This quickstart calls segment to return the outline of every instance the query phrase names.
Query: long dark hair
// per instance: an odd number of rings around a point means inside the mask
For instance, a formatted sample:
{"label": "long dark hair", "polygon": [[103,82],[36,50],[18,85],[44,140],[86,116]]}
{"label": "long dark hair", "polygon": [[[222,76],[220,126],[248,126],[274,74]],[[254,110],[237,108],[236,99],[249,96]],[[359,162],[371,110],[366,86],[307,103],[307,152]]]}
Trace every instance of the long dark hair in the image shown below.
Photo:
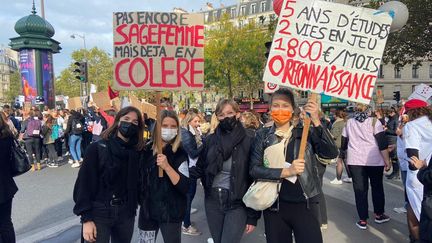
{"label": "long dark hair", "polygon": [[2,112],[1,111],[0,118],[0,137],[1,139],[9,137],[13,137],[13,134],[9,127],[8,122],[7,124],[7,119],[4,113]]}
{"label": "long dark hair", "polygon": [[101,134],[102,139],[107,140],[111,137],[113,136],[117,136],[119,123],[120,123],[120,118],[126,115],[131,112],[133,112],[137,114],[138,120],[138,127],[137,140],[138,142],[136,146],[135,146],[137,150],[139,150],[143,149],[144,145],[144,139],[143,135],[144,129],[144,125],[142,113],[136,108],[132,106],[127,106],[119,111],[116,116],[113,125],[111,126],[107,129]]}

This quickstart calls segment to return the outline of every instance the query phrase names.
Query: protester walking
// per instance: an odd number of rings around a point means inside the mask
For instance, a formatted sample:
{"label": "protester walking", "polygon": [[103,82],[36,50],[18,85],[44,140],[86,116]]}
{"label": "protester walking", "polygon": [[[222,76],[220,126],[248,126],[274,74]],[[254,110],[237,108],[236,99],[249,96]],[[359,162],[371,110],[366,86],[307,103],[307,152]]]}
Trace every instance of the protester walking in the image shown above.
{"label": "protester walking", "polygon": [[12,209],[12,202],[14,196],[18,190],[17,186],[11,174],[11,170],[10,169],[13,162],[11,155],[11,150],[14,138],[13,134],[8,125],[6,119],[2,116],[0,116],[0,165],[2,169],[0,169],[0,242],[9,243],[16,243],[14,227],[12,221],[11,215]]}
{"label": "protester walking", "polygon": [[144,145],[143,136],[143,122],[141,112],[134,107],[129,106],[120,110],[116,116],[113,125],[102,134],[102,140],[89,145],[85,155],[83,164],[78,174],[73,193],[75,204],[73,211],[77,215],[81,216],[82,227],[82,237],[86,242],[111,243],[123,243],[130,242],[133,234],[136,211],[138,203],[138,174],[140,154]]}
{"label": "protester walking", "polygon": [[[328,130],[322,127],[319,115],[318,106],[315,101],[309,101],[304,107],[304,111],[310,114],[312,125],[305,153],[305,159],[298,159],[299,150],[302,132],[302,123],[294,124],[292,118],[296,106],[293,93],[287,89],[280,89],[273,94],[270,103],[270,110],[274,125],[270,127],[265,127],[258,131],[253,144],[251,154],[251,175],[256,180],[264,180],[281,181],[281,188],[276,202],[269,208],[264,211],[266,239],[268,243],[278,243],[293,242],[291,235],[294,234],[296,243],[323,242],[320,226],[319,203],[319,196],[322,192],[320,180],[317,170],[317,156],[324,159],[333,159],[337,157],[338,150]],[[268,168],[265,156],[269,151],[283,141],[284,145],[281,152],[285,155],[285,168]]]}
{"label": "protester walking", "polygon": [[[196,112],[189,111],[181,121],[182,126],[181,129],[181,138],[182,146],[188,157],[189,167],[195,166],[198,160],[200,155],[203,148],[203,142],[201,133],[198,128],[200,124],[200,118]],[[196,179],[190,179],[189,190],[187,194],[187,205],[184,219],[182,229],[182,233],[188,235],[199,235],[201,234],[196,227],[192,225],[191,218],[191,210],[192,202],[196,193],[197,181]]]}
{"label": "protester walking", "polygon": [[248,133],[240,121],[240,109],[237,103],[233,100],[223,99],[216,106],[215,114],[218,124],[214,132],[209,135],[205,141],[205,147],[202,156],[197,165],[192,171],[195,175],[200,177],[203,183],[205,194],[205,206],[207,221],[214,243],[239,243],[244,233],[251,233],[255,228],[261,213],[246,207],[242,199],[251,183],[252,179],[249,174],[250,162],[250,147],[254,136]]}
{"label": "protester walking", "polygon": [[367,230],[368,208],[368,198],[369,180],[372,188],[372,195],[375,217],[375,222],[379,224],[387,222],[391,219],[385,214],[385,197],[383,185],[383,176],[384,168],[387,172],[391,167],[391,162],[389,156],[387,141],[382,124],[375,118],[369,117],[370,113],[370,109],[365,105],[358,103],[354,117],[348,120],[342,134],[342,150],[347,151],[347,163],[352,176],[355,199],[359,220],[356,224],[360,229]]}
{"label": "protester walking", "polygon": [[[41,170],[41,132],[42,124],[39,118],[39,112],[29,111],[28,117],[23,123],[21,130],[21,136],[24,141],[25,145],[27,151],[29,156],[30,162],[32,165],[31,171]],[[36,163],[34,162],[36,158]]]}
{"label": "protester walking", "polygon": [[[178,118],[174,111],[163,110],[161,113],[161,130],[155,130],[152,137],[152,143],[150,148],[146,149],[141,158],[140,179],[141,183],[140,190],[140,202],[139,221],[138,226],[140,230],[139,237],[140,243],[155,242],[160,228],[165,243],[181,243],[181,236],[182,222],[185,218],[187,205],[187,194],[189,190],[189,179],[188,156],[181,146],[181,137],[180,126]],[[157,140],[160,135],[162,142],[162,151],[158,151],[157,144]],[[163,169],[163,176],[159,177],[159,168]]]}
{"label": "protester walking", "polygon": [[59,135],[59,127],[56,121],[52,116],[48,114],[45,122],[42,128],[43,143],[46,147],[48,151],[48,160],[47,164],[49,168],[54,168],[58,167],[58,158],[57,153],[55,149],[55,140],[58,139]]}
{"label": "protester walking", "polygon": [[65,133],[68,134],[69,139],[69,143],[70,153],[72,157],[73,161],[72,168],[77,168],[81,166],[82,159],[81,152],[82,135],[84,130],[84,117],[80,113],[75,111],[71,111],[71,116],[70,116],[68,121],[67,126]]}

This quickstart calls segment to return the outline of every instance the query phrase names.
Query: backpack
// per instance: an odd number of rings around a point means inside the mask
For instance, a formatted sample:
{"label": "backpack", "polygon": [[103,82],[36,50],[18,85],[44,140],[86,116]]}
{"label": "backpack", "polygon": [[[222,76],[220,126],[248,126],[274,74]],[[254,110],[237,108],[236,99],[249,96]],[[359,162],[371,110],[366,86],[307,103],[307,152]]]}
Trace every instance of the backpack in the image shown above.
{"label": "backpack", "polygon": [[32,119],[30,119],[27,125],[26,134],[29,137],[40,137],[41,129],[41,122],[40,120]]}
{"label": "backpack", "polygon": [[76,135],[82,134],[83,130],[83,125],[81,121],[77,119],[73,119],[72,122],[72,133]]}
{"label": "backpack", "polygon": [[60,136],[60,126],[57,124],[56,124],[52,126],[52,132],[51,137],[53,140],[57,140]]}

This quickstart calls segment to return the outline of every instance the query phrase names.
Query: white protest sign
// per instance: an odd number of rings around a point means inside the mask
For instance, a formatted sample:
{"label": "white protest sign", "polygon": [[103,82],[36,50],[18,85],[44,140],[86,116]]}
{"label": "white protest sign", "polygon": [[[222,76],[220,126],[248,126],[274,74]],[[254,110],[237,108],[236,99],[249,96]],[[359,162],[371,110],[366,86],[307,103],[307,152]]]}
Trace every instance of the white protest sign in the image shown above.
{"label": "white protest sign", "polygon": [[368,104],[372,98],[373,91],[386,41],[389,34],[392,19],[387,12],[316,0],[285,0],[282,7],[263,79],[268,82],[304,91],[310,91],[357,102]]}
{"label": "white protest sign", "polygon": [[415,99],[423,100],[424,101],[428,101],[428,100],[432,95],[432,89],[430,86],[423,84],[421,84],[416,86],[414,92],[409,96],[408,100]]}
{"label": "white protest sign", "polygon": [[269,94],[271,94],[275,92],[280,89],[279,85],[271,83],[264,81],[264,93]]}

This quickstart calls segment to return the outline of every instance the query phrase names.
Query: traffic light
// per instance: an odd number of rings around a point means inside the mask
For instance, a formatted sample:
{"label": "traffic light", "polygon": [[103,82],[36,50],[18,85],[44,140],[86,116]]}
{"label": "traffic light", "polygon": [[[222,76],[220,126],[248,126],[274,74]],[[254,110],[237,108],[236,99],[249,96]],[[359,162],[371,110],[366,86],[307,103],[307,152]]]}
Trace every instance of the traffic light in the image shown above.
{"label": "traffic light", "polygon": [[268,58],[271,48],[272,42],[270,41],[271,42],[266,42],[265,44],[266,50],[265,57]]}
{"label": "traffic light", "polygon": [[76,67],[74,71],[75,75],[76,74],[75,78],[79,80],[81,81],[79,82],[87,83],[88,81],[88,75],[87,66],[87,62],[76,62],[74,63]]}
{"label": "traffic light", "polygon": [[392,93],[394,93],[393,97],[394,95],[394,99],[398,104],[400,100],[400,91],[396,91]]}

